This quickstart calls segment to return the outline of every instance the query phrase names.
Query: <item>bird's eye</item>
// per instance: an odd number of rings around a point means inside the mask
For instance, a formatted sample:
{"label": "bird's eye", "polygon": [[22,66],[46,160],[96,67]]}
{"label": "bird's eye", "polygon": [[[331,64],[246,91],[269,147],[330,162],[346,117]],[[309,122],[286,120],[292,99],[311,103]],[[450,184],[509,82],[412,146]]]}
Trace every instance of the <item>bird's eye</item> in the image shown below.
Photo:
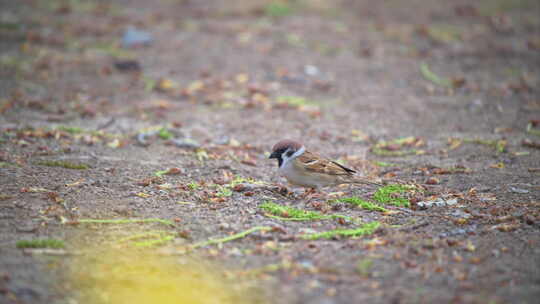
{"label": "bird's eye", "polygon": [[294,153],[294,151],[289,151],[286,153],[287,157],[291,157]]}

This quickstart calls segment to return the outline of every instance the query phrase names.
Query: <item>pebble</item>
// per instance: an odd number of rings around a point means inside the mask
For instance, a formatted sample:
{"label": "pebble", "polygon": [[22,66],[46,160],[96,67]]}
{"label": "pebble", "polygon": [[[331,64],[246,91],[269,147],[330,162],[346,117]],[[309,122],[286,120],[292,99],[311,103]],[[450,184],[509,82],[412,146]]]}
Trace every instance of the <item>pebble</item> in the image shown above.
{"label": "pebble", "polygon": [[307,65],[305,66],[304,67],[304,73],[309,76],[315,76],[319,75],[320,71],[316,66],[312,65]]}
{"label": "pebble", "polygon": [[192,139],[188,138],[183,138],[181,139],[172,139],[170,142],[174,144],[177,147],[182,148],[186,148],[195,149],[200,148],[200,144],[196,141]]}
{"label": "pebble", "polygon": [[448,232],[444,232],[439,234],[440,239],[441,238],[445,238],[454,236],[461,235],[469,233],[474,232],[477,230],[477,225],[473,225],[463,228],[458,228],[451,230]]}
{"label": "pebble", "polygon": [[149,45],[152,41],[153,40],[151,34],[148,32],[134,28],[135,27],[131,26],[127,28],[122,37],[122,42],[121,40],[122,47],[126,48],[143,45]]}
{"label": "pebble", "polygon": [[530,191],[528,190],[514,187],[510,187],[510,191],[514,193],[525,194],[529,193]]}
{"label": "pebble", "polygon": [[417,206],[421,209],[427,209],[434,206],[440,207],[443,206],[451,206],[457,204],[458,201],[457,198],[454,198],[446,200],[442,198],[440,198],[430,201],[422,201],[417,203]]}

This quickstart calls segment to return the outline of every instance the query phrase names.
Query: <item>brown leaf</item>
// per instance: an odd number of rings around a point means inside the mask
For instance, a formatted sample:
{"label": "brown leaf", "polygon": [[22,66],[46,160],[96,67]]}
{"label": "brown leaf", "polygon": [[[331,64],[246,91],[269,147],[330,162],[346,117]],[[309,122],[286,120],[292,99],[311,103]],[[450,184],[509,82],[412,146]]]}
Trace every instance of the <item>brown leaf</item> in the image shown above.
{"label": "brown leaf", "polygon": [[440,183],[440,180],[439,179],[434,177],[431,177],[427,179],[425,183],[431,185],[435,185]]}
{"label": "brown leaf", "polygon": [[246,165],[253,166],[257,166],[256,162],[254,160],[250,159],[245,159],[241,161],[241,163]]}
{"label": "brown leaf", "polygon": [[528,139],[524,139],[522,142],[522,145],[528,147],[538,149],[540,149],[540,142],[534,142]]}

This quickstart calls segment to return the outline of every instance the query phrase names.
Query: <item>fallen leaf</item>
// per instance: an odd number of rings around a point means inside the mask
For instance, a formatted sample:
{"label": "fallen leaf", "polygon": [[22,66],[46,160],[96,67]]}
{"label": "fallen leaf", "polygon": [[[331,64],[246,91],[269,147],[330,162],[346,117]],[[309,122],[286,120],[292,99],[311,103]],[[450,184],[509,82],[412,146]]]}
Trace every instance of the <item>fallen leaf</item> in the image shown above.
{"label": "fallen leaf", "polygon": [[151,195],[146,193],[140,192],[135,195],[142,198],[147,198],[151,197]]}
{"label": "fallen leaf", "polygon": [[501,169],[505,168],[505,166],[503,162],[498,162],[500,163],[496,163],[489,166],[492,168]]}

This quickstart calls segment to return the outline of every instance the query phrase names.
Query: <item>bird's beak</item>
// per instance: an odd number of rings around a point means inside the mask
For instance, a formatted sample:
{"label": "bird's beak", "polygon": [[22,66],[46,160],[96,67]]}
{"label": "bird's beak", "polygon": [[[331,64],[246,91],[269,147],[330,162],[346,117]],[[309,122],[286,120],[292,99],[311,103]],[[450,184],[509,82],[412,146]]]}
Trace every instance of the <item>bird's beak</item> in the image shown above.
{"label": "bird's beak", "polygon": [[279,158],[279,154],[277,152],[273,152],[269,157],[269,159],[276,158],[276,159]]}

